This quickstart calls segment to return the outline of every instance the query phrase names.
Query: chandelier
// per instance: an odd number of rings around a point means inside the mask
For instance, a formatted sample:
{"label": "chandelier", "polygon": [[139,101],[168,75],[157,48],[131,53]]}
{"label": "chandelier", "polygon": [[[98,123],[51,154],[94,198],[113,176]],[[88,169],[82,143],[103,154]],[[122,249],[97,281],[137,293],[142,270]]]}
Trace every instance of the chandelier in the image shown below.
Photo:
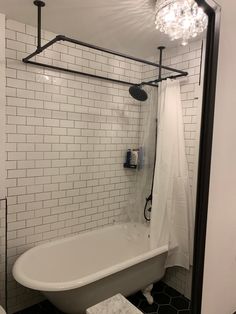
{"label": "chandelier", "polygon": [[169,36],[171,40],[182,39],[182,45],[187,45],[189,39],[195,37],[206,29],[208,23],[208,19],[202,8],[200,8],[194,0],[157,0],[156,7],[156,15],[155,20],[156,28]]}

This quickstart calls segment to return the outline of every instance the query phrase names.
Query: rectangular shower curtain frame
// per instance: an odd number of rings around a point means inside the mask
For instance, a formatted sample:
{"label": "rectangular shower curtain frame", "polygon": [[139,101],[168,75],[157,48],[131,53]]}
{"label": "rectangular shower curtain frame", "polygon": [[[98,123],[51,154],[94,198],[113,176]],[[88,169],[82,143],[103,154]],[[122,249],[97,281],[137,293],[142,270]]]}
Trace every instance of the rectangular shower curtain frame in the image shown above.
{"label": "rectangular shower curtain frame", "polygon": [[[73,74],[81,75],[93,78],[96,78],[116,83],[128,85],[146,85],[156,87],[159,82],[168,78],[172,79],[188,75],[187,72],[170,67],[162,65],[162,51],[165,47],[160,47],[160,64],[142,59],[122,53],[87,43],[61,35],[58,35],[43,46],[41,44],[41,9],[46,5],[42,0],[37,0],[33,2],[38,8],[38,28],[37,49],[32,53],[21,61],[25,63],[47,68],[54,70],[62,71],[67,72]],[[30,60],[39,55],[54,44],[62,41],[71,43],[99,51],[107,53],[112,55],[117,56],[134,61],[152,66],[159,68],[159,75],[158,79],[153,80],[145,82],[137,83],[111,78],[89,73],[74,70],[52,65]],[[177,73],[177,74],[162,78],[161,76],[162,70],[168,70],[166,71]]]}

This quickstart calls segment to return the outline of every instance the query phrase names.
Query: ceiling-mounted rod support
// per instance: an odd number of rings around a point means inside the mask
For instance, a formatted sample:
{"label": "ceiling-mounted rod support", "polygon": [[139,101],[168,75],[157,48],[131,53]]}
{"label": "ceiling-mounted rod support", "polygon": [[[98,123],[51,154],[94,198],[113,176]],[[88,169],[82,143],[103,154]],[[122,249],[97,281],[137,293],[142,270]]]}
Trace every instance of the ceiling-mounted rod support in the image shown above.
{"label": "ceiling-mounted rod support", "polygon": [[135,85],[148,85],[154,87],[158,86],[156,84],[162,80],[161,75],[163,69],[172,72],[179,73],[176,75],[171,76],[171,78],[174,78],[188,75],[188,73],[177,69],[162,65],[162,52],[165,47],[159,47],[160,51],[160,58],[161,64],[159,64],[122,53],[101,47],[90,44],[74,39],[67,37],[63,35],[58,35],[43,46],[41,44],[41,9],[45,6],[45,2],[39,0],[35,0],[34,3],[38,8],[38,40],[37,49],[27,57],[23,58],[23,63],[28,63],[34,65],[50,68],[55,70],[64,71],[75,74],[84,75],[90,77],[102,79],[108,81],[124,84],[134,85],[133,83],[116,79],[109,78],[82,72],[46,64],[30,60],[35,57],[45,50],[50,47],[54,44],[58,42],[63,41],[86,47],[92,49],[110,54],[141,63],[153,66],[159,68],[159,78],[155,80],[148,82],[144,82]]}
{"label": "ceiling-mounted rod support", "polygon": [[161,46],[157,48],[160,52],[159,59],[160,68],[159,66],[159,74],[158,79],[153,80],[149,81],[145,81],[140,84],[140,86],[144,85],[148,85],[153,84],[157,86],[157,84],[164,80],[170,79],[174,79],[187,76],[188,74],[188,72],[181,71],[184,72],[179,74],[173,75],[171,75],[166,77],[162,77],[162,73],[163,53],[164,49],[167,47]]}
{"label": "ceiling-mounted rod support", "polygon": [[162,71],[163,57],[163,50],[166,48],[163,46],[159,46],[158,49],[160,54],[159,57],[159,65],[160,63],[159,72],[159,80],[161,80],[162,76]]}
{"label": "ceiling-mounted rod support", "polygon": [[45,2],[44,2],[40,0],[35,0],[34,3],[34,5],[38,7],[38,18],[37,33],[38,33],[37,38],[37,51],[40,52],[41,52],[41,47],[42,49],[41,42],[41,36],[42,38],[41,29],[42,25],[41,24],[42,20],[41,13],[42,6],[43,7],[45,6]]}

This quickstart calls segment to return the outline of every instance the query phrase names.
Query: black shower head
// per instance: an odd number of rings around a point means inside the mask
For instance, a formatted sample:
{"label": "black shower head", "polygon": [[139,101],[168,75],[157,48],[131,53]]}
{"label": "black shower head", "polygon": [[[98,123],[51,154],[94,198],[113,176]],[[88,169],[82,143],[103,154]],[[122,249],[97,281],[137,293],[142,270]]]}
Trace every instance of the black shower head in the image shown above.
{"label": "black shower head", "polygon": [[130,87],[129,90],[130,95],[135,99],[139,101],[146,101],[148,97],[147,93],[142,89],[142,85],[134,85]]}

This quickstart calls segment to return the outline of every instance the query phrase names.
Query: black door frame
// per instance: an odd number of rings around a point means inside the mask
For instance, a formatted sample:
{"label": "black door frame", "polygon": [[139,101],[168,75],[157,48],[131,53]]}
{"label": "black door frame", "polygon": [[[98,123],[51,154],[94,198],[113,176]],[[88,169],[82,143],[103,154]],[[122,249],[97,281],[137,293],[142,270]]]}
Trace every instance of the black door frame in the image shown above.
{"label": "black door frame", "polygon": [[203,92],[202,115],[199,154],[198,181],[197,186],[196,217],[195,225],[194,248],[193,272],[192,291],[192,314],[201,314],[203,284],[204,268],[205,250],[207,223],[208,204],[210,177],[211,161],[212,147],[213,133],[214,117],[217,71],[219,45],[220,29],[220,13],[221,9],[219,5],[212,0],[195,0],[205,11],[208,16],[208,25],[206,45],[205,70]]}

